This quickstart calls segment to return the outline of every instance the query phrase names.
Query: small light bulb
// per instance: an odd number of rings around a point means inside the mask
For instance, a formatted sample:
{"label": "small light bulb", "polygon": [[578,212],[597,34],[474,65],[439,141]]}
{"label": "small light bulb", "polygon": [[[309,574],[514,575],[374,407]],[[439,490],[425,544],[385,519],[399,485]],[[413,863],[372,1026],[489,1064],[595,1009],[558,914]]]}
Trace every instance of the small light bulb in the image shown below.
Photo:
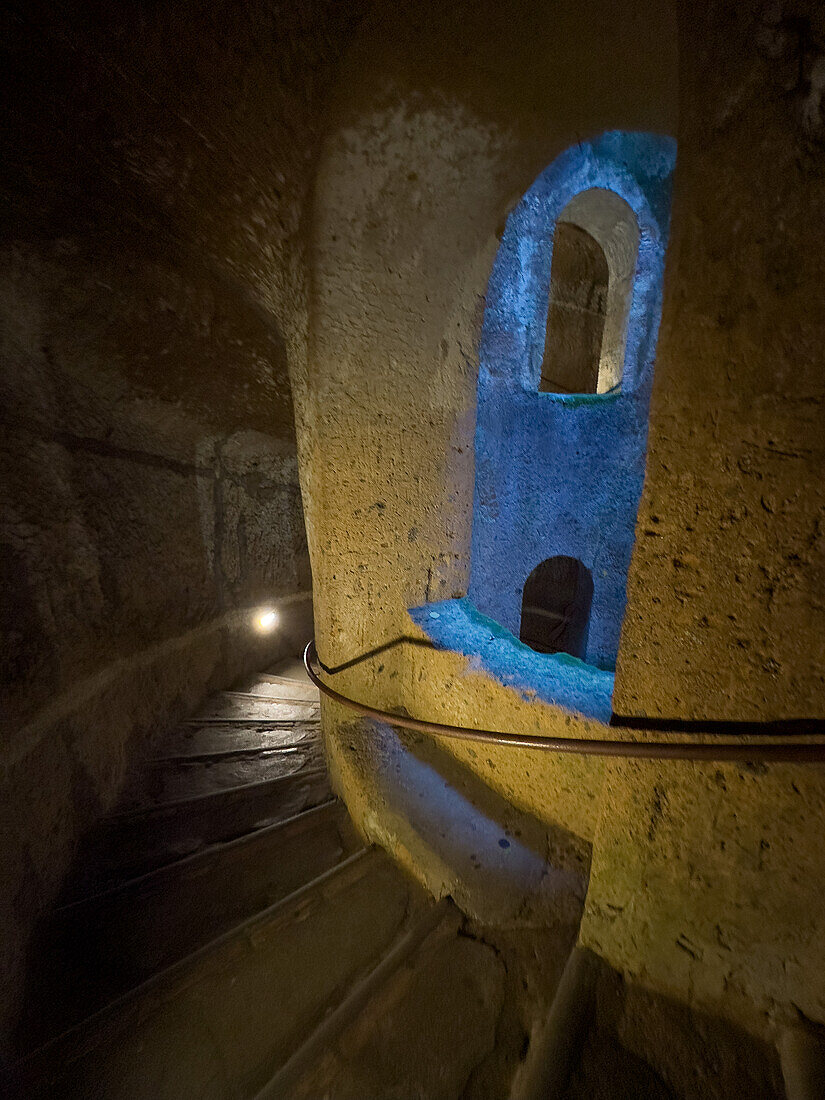
{"label": "small light bulb", "polygon": [[277,616],[275,610],[268,610],[259,614],[256,621],[256,625],[258,630],[263,633],[269,632],[275,627],[277,620]]}

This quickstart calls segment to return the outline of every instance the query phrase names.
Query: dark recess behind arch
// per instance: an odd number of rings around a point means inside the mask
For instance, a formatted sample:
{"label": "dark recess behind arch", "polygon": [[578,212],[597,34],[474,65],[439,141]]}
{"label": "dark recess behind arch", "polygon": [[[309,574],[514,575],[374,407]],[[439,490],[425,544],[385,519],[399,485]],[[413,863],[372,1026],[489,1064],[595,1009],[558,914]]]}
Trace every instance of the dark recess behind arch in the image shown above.
{"label": "dark recess behind arch", "polygon": [[609,278],[607,259],[598,241],[584,229],[576,225],[559,221],[555,229],[545,348],[539,387],[539,392],[596,393],[605,324]]}
{"label": "dark recess behind arch", "polygon": [[524,586],[522,604],[520,639],[536,651],[547,653],[564,652],[583,659],[586,652],[590,611],[593,593],[593,581],[589,570],[576,557],[556,556],[542,562],[531,572]]}

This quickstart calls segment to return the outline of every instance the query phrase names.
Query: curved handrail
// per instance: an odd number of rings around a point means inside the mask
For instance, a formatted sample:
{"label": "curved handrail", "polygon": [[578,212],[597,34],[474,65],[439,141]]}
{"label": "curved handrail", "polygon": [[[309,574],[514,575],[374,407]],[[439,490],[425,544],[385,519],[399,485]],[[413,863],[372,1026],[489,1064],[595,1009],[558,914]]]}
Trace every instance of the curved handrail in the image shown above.
{"label": "curved handrail", "polygon": [[[319,665],[315,643],[312,638],[306,645],[303,655],[304,667],[312,683],[324,694],[335,701],[363,715],[394,725],[433,735],[557,753],[643,759],[671,759],[701,761],[793,762],[798,763],[825,762],[825,742],[780,741],[766,744],[742,739],[720,743],[690,741],[682,742],[554,737],[470,728],[412,718],[366,705],[333,689],[320,678],[315,666]],[[642,723],[637,727],[623,722],[623,729],[646,729]]]}

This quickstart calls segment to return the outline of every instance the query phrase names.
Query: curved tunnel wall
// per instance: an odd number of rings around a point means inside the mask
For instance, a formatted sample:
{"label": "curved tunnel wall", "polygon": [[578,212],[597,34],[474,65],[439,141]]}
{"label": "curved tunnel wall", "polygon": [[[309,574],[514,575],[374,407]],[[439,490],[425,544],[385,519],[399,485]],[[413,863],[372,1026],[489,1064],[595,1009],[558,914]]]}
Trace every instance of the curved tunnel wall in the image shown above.
{"label": "curved tunnel wall", "polygon": [[[553,735],[593,735],[593,724],[550,704],[513,671],[514,650],[529,651],[487,618],[465,611],[472,517],[478,353],[485,291],[507,217],[541,171],[566,148],[613,128],[679,136],[665,300],[651,405],[648,458],[613,698],[619,713],[741,718],[822,714],[822,607],[809,597],[821,589],[821,433],[813,430],[823,402],[821,248],[809,231],[824,202],[816,160],[780,75],[760,54],[751,6],[681,5],[678,58],[673,9],[657,4],[416,3],[368,20],[342,70],[316,185],[311,355],[295,390],[320,656],[336,667],[399,638],[399,643],[340,672],[335,687],[368,702],[439,721]],[[480,870],[451,859],[462,845],[505,883],[514,850],[480,842],[475,828],[490,790],[510,808],[592,841],[594,853],[582,939],[624,972],[687,1001],[724,1002],[736,1014],[738,997],[799,1004],[810,1019],[825,1019],[821,966],[822,782],[815,769],[613,764],[445,742],[425,782],[414,745],[325,704],[324,723],[335,782],[362,828],[433,887],[473,903]],[[467,831],[457,840],[429,809],[446,804],[447,756],[465,777]],[[466,650],[432,629],[443,600],[461,612]],[[406,609],[426,604],[429,649]],[[609,716],[612,673],[590,670],[604,686],[599,711]],[[499,896],[519,905],[511,884]]]}
{"label": "curved tunnel wall", "polygon": [[[311,629],[310,573],[301,502],[289,374],[305,358],[307,297],[303,210],[311,179],[323,93],[359,8],[320,0],[276,10],[265,2],[233,7],[183,0],[161,5],[13,2],[2,15],[0,123],[0,498],[0,895],[0,1044],[13,1016],[28,934],[38,914],[59,888],[79,835],[114,802],[131,755],[143,751],[157,728],[196,708],[205,694],[298,648]],[[273,601],[281,607],[280,630],[261,636],[252,629],[254,610]]]}
{"label": "curved tunnel wall", "polygon": [[[551,556],[578,557],[593,574],[594,590],[586,660],[599,667],[614,668],[624,610],[626,580],[633,544],[636,512],[643,482],[649,400],[659,319],[675,145],[674,139],[648,134],[613,132],[567,150],[541,174],[509,218],[489,282],[480,349],[477,422],[475,440],[476,467],[470,599],[480,611],[517,635],[524,582],[538,563]],[[640,242],[628,322],[624,371],[618,393],[562,396],[538,392],[538,378],[544,346],[554,227],[560,214],[575,196],[593,187],[612,190],[629,204],[639,224]]]}

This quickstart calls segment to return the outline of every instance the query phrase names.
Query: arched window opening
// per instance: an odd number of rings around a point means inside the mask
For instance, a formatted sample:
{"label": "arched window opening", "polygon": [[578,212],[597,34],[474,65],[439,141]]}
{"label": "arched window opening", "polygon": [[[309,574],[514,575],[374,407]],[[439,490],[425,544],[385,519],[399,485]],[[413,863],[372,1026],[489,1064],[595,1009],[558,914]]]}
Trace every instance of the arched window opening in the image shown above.
{"label": "arched window opening", "polygon": [[541,562],[529,575],[523,589],[520,640],[538,652],[547,653],[563,652],[584,659],[586,653],[590,612],[594,586],[591,574],[581,561],[573,557],[557,556]]}
{"label": "arched window opening", "polygon": [[584,229],[571,223],[559,222],[554,233],[552,268],[544,354],[539,387],[541,392],[578,393],[596,393],[597,389],[606,310],[609,275],[606,257],[597,240]]}
{"label": "arched window opening", "polygon": [[578,193],[560,212],[555,228],[545,343],[539,386],[540,392],[571,393],[604,393],[619,388],[622,376],[627,327],[640,234],[637,221],[629,205],[611,190],[594,188]]}

